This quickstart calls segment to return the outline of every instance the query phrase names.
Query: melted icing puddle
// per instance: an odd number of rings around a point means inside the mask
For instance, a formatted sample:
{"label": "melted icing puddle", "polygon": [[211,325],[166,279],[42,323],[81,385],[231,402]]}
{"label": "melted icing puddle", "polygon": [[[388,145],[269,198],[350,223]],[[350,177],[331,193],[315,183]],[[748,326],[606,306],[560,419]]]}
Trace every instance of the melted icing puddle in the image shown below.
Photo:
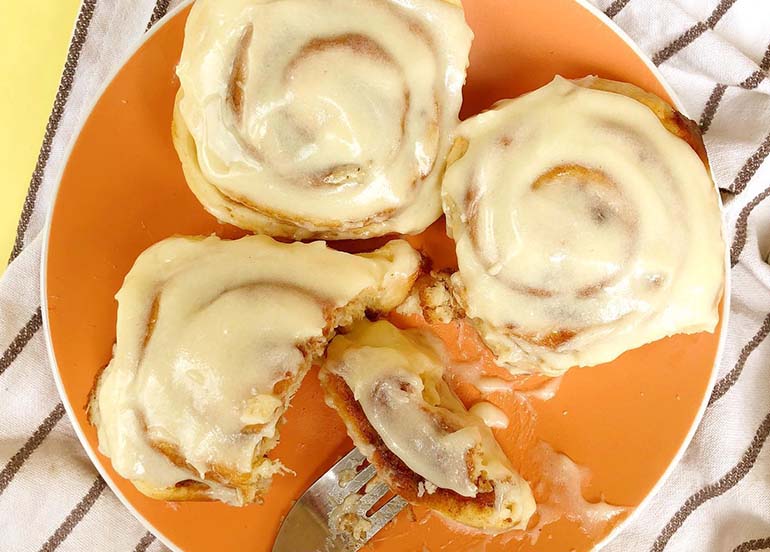
{"label": "melted icing puddle", "polygon": [[602,501],[594,503],[588,502],[582,495],[582,485],[590,479],[590,470],[577,464],[564,454],[556,451],[547,443],[541,442],[532,453],[543,470],[541,479],[533,488],[538,504],[535,524],[520,536],[529,539],[532,544],[536,543],[544,527],[559,520],[563,517],[579,525],[581,531],[594,540],[600,540],[614,526],[613,521],[619,521],[631,508],[612,505]]}

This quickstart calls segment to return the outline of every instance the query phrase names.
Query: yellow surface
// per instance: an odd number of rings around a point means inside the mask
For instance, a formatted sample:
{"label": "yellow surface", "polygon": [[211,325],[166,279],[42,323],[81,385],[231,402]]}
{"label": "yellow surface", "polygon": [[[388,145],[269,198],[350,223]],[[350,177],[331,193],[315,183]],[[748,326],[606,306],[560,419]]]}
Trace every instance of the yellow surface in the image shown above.
{"label": "yellow surface", "polygon": [[15,237],[16,227],[31,176],[33,172],[66,57],[70,37],[80,2],[76,0],[0,0],[0,274],[4,271]]}

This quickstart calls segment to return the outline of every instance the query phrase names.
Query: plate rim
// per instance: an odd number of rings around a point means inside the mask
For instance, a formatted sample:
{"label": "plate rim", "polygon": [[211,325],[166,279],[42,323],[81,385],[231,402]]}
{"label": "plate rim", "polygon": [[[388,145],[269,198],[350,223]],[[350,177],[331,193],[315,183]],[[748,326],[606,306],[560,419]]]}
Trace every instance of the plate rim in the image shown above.
{"label": "plate rim", "polygon": [[[48,257],[53,217],[64,173],[69,164],[70,158],[84,128],[99,101],[124,67],[151,38],[167,23],[195,1],[183,0],[138,39],[98,89],[66,146],[62,164],[55,179],[50,209],[45,218],[40,264],[40,299],[46,351],[57,391],[72,426],[91,463],[124,507],[152,534],[174,552],[185,552],[139,512],[124,495],[107,472],[86,437],[78,421],[62,380],[54,352],[50,327],[47,282]],[[619,523],[600,541],[593,548],[597,551],[604,547],[646,510],[652,499],[658,494],[680,462],[701,423],[716,381],[725,350],[729,324],[731,297],[731,275],[728,244],[724,240],[724,287],[722,301],[720,334],[709,380],[699,407],[688,431],[664,472],[630,515]],[[669,96],[677,110],[689,118],[689,114],[678,95],[659,70],[629,35],[616,23],[588,0],[571,0],[596,18],[629,46],[650,71]],[[709,173],[716,192],[720,209],[720,221],[723,240],[727,237],[723,203],[711,167]]]}

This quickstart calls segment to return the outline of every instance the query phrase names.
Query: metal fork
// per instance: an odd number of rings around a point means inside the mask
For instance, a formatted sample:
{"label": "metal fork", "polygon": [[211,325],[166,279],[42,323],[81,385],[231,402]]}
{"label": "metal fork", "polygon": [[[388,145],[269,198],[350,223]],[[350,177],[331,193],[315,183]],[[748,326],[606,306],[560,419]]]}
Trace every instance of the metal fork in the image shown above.
{"label": "metal fork", "polygon": [[317,480],[296,502],[282,523],[271,552],[356,552],[401,511],[408,503],[399,496],[395,496],[369,515],[369,511],[390,489],[384,482],[375,480],[376,472],[374,466],[369,465],[357,472],[366,459],[358,450],[354,449]]}

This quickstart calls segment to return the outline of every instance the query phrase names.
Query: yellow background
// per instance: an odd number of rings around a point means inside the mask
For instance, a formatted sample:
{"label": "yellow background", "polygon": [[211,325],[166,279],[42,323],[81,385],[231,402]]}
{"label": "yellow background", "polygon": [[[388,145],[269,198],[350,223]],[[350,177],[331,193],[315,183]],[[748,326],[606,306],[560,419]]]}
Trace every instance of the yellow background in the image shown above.
{"label": "yellow background", "polygon": [[56,94],[80,0],[0,0],[0,112],[0,274],[4,271],[15,237],[16,227],[26,193],[44,135],[47,121]]}

